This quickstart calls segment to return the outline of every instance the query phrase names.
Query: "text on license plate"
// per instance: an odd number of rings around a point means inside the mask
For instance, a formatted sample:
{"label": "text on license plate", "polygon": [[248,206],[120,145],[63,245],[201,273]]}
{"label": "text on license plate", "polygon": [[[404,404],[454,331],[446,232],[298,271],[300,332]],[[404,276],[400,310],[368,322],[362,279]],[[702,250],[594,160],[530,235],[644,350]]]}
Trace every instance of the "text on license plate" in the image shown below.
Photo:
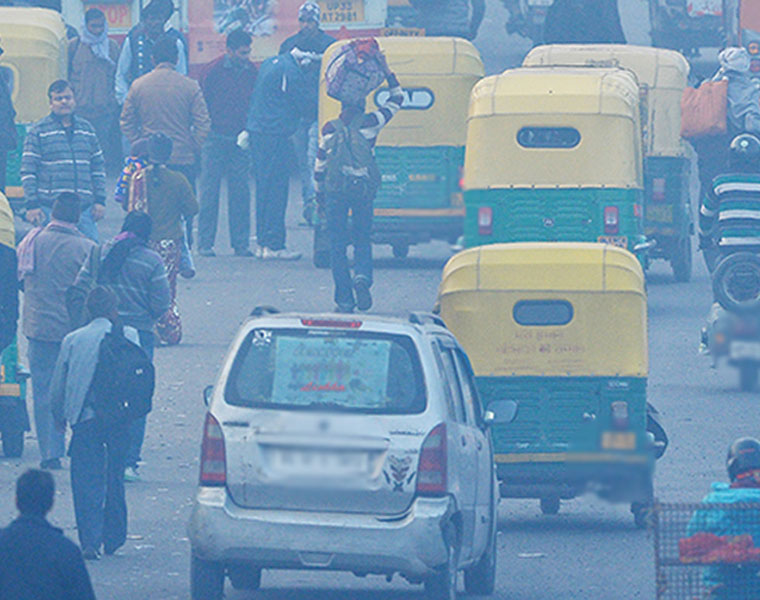
{"label": "text on license plate", "polygon": [[365,20],[364,11],[364,0],[323,0],[319,2],[321,11],[321,23],[346,23],[361,22]]}
{"label": "text on license plate", "polygon": [[601,243],[608,244],[622,248],[627,248],[628,244],[628,240],[627,236],[598,236],[598,242]]}
{"label": "text on license plate", "polygon": [[760,343],[755,342],[733,341],[730,346],[730,355],[732,359],[736,360],[751,359],[760,361]]}
{"label": "text on license plate", "polygon": [[602,449],[609,450],[634,450],[636,447],[636,435],[632,432],[602,432]]}
{"label": "text on license plate", "polygon": [[270,464],[274,471],[287,475],[312,476],[336,476],[359,475],[367,472],[369,467],[369,458],[367,453],[345,451],[337,452],[310,450],[277,449],[270,452]]}

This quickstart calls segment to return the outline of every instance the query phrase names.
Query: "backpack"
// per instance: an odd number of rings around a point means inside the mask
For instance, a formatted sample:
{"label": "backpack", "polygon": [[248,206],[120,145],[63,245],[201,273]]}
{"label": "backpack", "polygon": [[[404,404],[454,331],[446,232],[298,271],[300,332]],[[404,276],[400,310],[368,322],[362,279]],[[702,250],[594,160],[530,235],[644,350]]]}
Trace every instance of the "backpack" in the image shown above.
{"label": "backpack", "polygon": [[371,142],[361,133],[361,124],[364,114],[359,114],[347,125],[339,118],[331,121],[336,131],[330,139],[327,145],[326,174],[326,194],[337,194],[346,195],[352,198],[373,198],[381,184],[381,175],[376,162]]}
{"label": "backpack", "polygon": [[152,363],[142,348],[125,337],[122,326],[113,324],[111,331],[107,333],[101,342],[94,376],[90,386],[91,406],[98,420],[105,426],[128,422],[146,415],[152,410],[152,398],[155,387],[155,370]]}

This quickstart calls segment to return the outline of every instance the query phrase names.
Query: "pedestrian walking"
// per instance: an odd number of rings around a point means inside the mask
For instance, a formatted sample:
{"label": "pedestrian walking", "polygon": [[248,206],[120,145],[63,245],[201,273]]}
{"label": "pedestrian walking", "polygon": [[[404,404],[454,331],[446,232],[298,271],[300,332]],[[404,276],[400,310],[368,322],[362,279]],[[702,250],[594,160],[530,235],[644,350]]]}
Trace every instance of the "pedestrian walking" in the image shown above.
{"label": "pedestrian walking", "polygon": [[280,47],[279,54],[286,54],[295,48],[303,52],[311,53],[311,59],[303,68],[307,84],[309,96],[306,100],[306,110],[293,137],[293,143],[301,182],[302,200],[302,216],[308,224],[312,223],[316,206],[313,176],[318,142],[318,102],[320,69],[322,56],[326,49],[337,40],[320,29],[320,8],[318,3],[308,0],[298,10],[299,31],[285,40]]}
{"label": "pedestrian walking", "polygon": [[417,25],[424,30],[426,36],[451,36],[474,40],[477,34],[485,13],[485,0],[410,0],[411,5],[417,10]]}
{"label": "pedestrian walking", "polygon": [[17,260],[15,248],[15,230],[12,210],[5,195],[0,191],[0,280],[3,284],[0,288],[0,354],[15,339],[18,319],[18,287],[14,284],[17,280]]}
{"label": "pedestrian walking", "polygon": [[[72,427],[72,436],[69,448],[71,482],[78,536],[84,557],[89,560],[99,560],[101,547],[107,555],[112,554],[126,542],[127,526],[127,509],[124,488],[124,470],[129,437],[129,422],[125,420],[105,423],[96,413],[98,391],[93,383],[101,359],[101,344],[114,327],[121,327],[117,313],[118,300],[114,293],[99,285],[87,297],[87,308],[92,320],[89,324],[68,334],[63,341],[51,384],[51,400],[56,426],[62,433],[67,423]],[[137,331],[130,327],[123,327],[123,335],[135,345],[140,345]]]}
{"label": "pedestrian walking", "polygon": [[117,129],[118,106],[115,94],[115,80],[116,64],[119,54],[118,44],[108,37],[108,27],[104,13],[99,8],[89,8],[85,13],[81,37],[71,42],[68,48],[68,78],[74,92],[77,104],[76,113],[90,122],[96,133],[107,164],[111,167],[119,166],[121,160],[120,141]]}
{"label": "pedestrian walking", "polygon": [[257,78],[247,122],[255,169],[256,191],[256,228],[258,245],[255,251],[256,256],[263,259],[294,260],[300,259],[301,253],[287,250],[285,220],[289,191],[289,164],[293,154],[291,137],[296,131],[301,119],[307,113],[308,87],[303,70],[310,60],[306,54],[294,48],[290,53],[273,57],[263,62]]}
{"label": "pedestrian walking", "polygon": [[168,345],[178,344],[182,337],[181,319],[177,301],[177,278],[181,256],[181,248],[184,237],[182,226],[183,219],[188,219],[198,212],[199,207],[191,186],[182,173],[170,169],[166,165],[172,152],[172,140],[164,134],[152,134],[148,140],[150,165],[133,177],[132,187],[138,186],[143,190],[145,200],[143,206],[152,219],[152,229],[149,246],[158,253],[164,263],[170,288],[170,308],[157,321],[156,328],[160,341]]}
{"label": "pedestrian walking", "polygon": [[[97,282],[108,287],[117,297],[119,318],[122,324],[133,328],[137,331],[141,347],[152,362],[156,342],[154,332],[157,321],[171,308],[171,296],[169,283],[162,258],[148,246],[152,231],[152,218],[146,212],[134,211],[128,213],[119,234],[101,250],[102,259],[95,273],[91,272],[92,261],[87,261],[80,272],[76,284]],[[136,481],[140,479],[138,466],[142,463],[141,453],[146,427],[146,416],[131,421],[129,426],[125,476],[125,481]]]}
{"label": "pedestrian walking", "polygon": [[187,63],[188,51],[186,41],[178,30],[168,25],[168,21],[176,9],[171,0],[152,0],[142,9],[140,22],[130,30],[125,38],[120,52],[115,79],[115,92],[118,104],[123,105],[131,85],[135,80],[153,70],[158,63],[153,54],[153,46],[159,38],[165,35],[173,40],[178,52],[178,58],[175,67],[178,72],[184,75],[188,74]]}
{"label": "pedestrian walking", "polygon": [[[5,189],[7,160],[7,153],[16,149],[18,140],[15,123],[15,119],[16,113],[11,99],[9,82],[6,78],[6,74],[5,70],[0,70],[0,192],[4,193]],[[0,46],[0,56],[4,53],[3,49]]]}
{"label": "pedestrian walking", "polygon": [[55,490],[54,480],[50,473],[38,470],[27,470],[16,481],[15,500],[19,515],[10,525],[0,531],[0,598],[11,600],[94,600],[95,596],[87,570],[80,551],[74,543],[64,536],[62,530],[51,525],[46,518],[53,505]]}
{"label": "pedestrian walking", "polygon": [[28,358],[32,381],[35,425],[41,460],[41,468],[61,468],[60,460],[64,453],[64,435],[54,428],[49,395],[50,382],[63,339],[70,330],[70,322],[65,300],[66,291],[72,284],[95,244],[78,231],[76,225],[80,217],[80,200],[76,194],[65,192],[60,194],[52,209],[50,223],[43,228],[36,228],[27,235],[18,247],[19,278],[23,283],[24,297],[21,329],[28,339]]}
{"label": "pedestrian walking", "polygon": [[57,80],[49,86],[48,91],[51,113],[31,127],[25,138],[20,172],[26,205],[26,219],[36,225],[44,224],[49,219],[54,201],[61,193],[75,193],[81,203],[78,227],[82,233],[94,241],[98,241],[97,222],[104,216],[106,195],[105,188],[105,167],[103,155],[94,129],[88,121],[74,114],[76,103],[71,85],[66,80]]}
{"label": "pedestrian walking", "polygon": [[200,83],[209,112],[211,123],[211,132],[203,144],[200,193],[200,209],[198,225],[198,253],[203,256],[213,256],[218,220],[220,187],[223,179],[227,178],[228,215],[230,243],[236,256],[253,256],[250,247],[250,191],[248,182],[250,157],[248,153],[237,145],[237,139],[245,129],[247,113],[256,78],[256,69],[250,60],[252,37],[240,28],[229,33],[226,40],[226,53],[208,65]]}
{"label": "pedestrian walking", "polygon": [[544,27],[544,42],[548,44],[625,44],[626,40],[621,23],[618,6],[618,0],[555,0],[547,11]]}
{"label": "pedestrian walking", "polygon": [[[378,134],[400,109],[404,99],[403,91],[396,77],[386,66],[389,95],[382,107],[372,113],[365,113],[364,106],[343,103],[339,118],[326,123],[323,129],[315,167],[315,179],[318,204],[326,216],[330,245],[331,266],[335,287],[334,298],[339,312],[353,312],[355,307],[364,312],[372,307],[371,287],[373,282],[371,236],[374,198],[382,180],[375,160],[373,150]],[[346,251],[349,242],[354,244],[354,278],[351,277]],[[347,230],[350,210],[352,231]]]}

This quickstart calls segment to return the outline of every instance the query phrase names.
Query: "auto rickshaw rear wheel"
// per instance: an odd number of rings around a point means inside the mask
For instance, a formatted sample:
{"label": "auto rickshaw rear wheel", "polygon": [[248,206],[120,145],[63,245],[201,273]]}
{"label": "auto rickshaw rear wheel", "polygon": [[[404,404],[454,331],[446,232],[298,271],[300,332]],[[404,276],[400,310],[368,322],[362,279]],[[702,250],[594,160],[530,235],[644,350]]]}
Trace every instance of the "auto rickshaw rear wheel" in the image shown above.
{"label": "auto rickshaw rear wheel", "polygon": [[540,506],[541,512],[545,515],[555,515],[559,512],[560,506],[560,501],[559,497],[547,497],[540,499]]}
{"label": "auto rickshaw rear wheel", "polygon": [[751,392],[756,389],[758,381],[758,375],[759,367],[757,363],[747,361],[749,362],[743,362],[738,365],[740,380],[740,389],[744,392]]}
{"label": "auto rickshaw rear wheel", "polygon": [[687,237],[676,246],[673,255],[670,260],[675,280],[678,282],[689,282],[692,272],[692,248],[691,237]]}
{"label": "auto rickshaw rear wheel", "polygon": [[2,429],[2,446],[5,457],[10,458],[18,458],[22,456],[23,452],[24,436],[24,432],[23,428],[15,426],[11,424],[5,424]]}

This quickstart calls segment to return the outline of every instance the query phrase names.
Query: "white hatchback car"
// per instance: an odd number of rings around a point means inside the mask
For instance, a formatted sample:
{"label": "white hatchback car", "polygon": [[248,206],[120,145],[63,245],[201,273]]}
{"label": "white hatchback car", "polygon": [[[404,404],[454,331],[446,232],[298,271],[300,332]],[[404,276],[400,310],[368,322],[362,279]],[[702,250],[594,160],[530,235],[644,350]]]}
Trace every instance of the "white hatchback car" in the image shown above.
{"label": "white hatchback car", "polygon": [[429,597],[441,600],[456,598],[458,571],[463,570],[466,591],[488,596],[494,590],[496,563],[496,512],[498,495],[488,423],[495,415],[482,413],[468,358],[437,316],[414,313],[408,321],[371,316],[278,314],[259,309],[242,326],[230,348],[213,389],[207,390],[208,411],[203,434],[199,487],[188,528],[192,549],[191,584],[193,600],[222,599],[225,575],[237,589],[257,589],[263,568],[345,570],[359,575],[399,573],[409,581],[424,584]]}

